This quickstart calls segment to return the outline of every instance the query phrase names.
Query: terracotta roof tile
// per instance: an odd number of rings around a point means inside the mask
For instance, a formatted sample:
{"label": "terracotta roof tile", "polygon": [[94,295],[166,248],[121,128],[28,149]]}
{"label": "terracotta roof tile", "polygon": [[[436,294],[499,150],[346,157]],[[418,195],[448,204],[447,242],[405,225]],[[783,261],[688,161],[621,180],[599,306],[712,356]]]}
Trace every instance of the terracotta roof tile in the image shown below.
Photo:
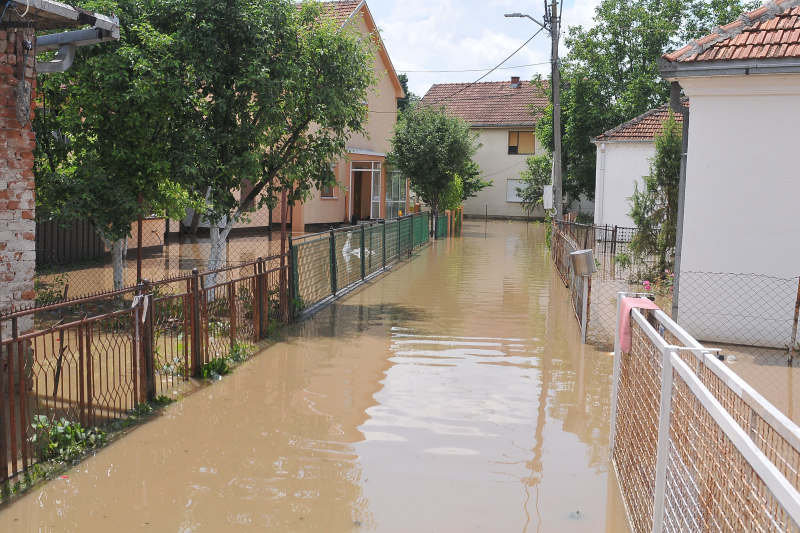
{"label": "terracotta roof tile", "polygon": [[[653,141],[663,130],[663,123],[667,119],[670,107],[669,102],[657,108],[652,109],[637,117],[617,127],[607,131],[592,140],[596,142],[615,141]],[[673,112],[675,119],[678,124],[682,124],[684,118],[680,114]],[[681,102],[688,107],[689,105],[689,100],[684,98]]]}
{"label": "terracotta roof tile", "polygon": [[329,11],[333,19],[342,24],[351,16],[358,6],[362,3],[361,0],[331,0],[323,2],[323,9]]}
{"label": "terracotta roof tile", "polygon": [[434,84],[422,99],[422,104],[436,107],[445,106],[447,113],[460,117],[475,126],[527,126],[534,127],[541,117],[541,112],[549,103],[544,83],[538,84],[531,81],[520,81],[517,87],[513,87],[511,81],[503,82],[494,82]]}
{"label": "terracotta roof tile", "polygon": [[714,32],[663,57],[672,62],[683,63],[718,60],[740,60],[772,58],[800,57],[800,0],[776,0],[766,4],[751,12],[743,15],[738,19],[720,28],[716,28]]}

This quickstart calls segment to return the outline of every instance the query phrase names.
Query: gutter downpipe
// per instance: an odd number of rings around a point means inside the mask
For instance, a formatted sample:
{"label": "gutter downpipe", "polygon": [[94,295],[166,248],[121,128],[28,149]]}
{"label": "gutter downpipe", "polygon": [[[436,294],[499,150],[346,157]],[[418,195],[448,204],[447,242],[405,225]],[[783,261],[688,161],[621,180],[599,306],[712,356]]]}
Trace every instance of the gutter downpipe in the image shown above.
{"label": "gutter downpipe", "polygon": [[677,215],[673,289],[672,320],[678,322],[681,254],[682,247],[684,218],[685,196],[689,139],[689,107],[682,105],[680,97],[681,87],[677,81],[672,81],[670,85],[670,105],[673,111],[682,115],[682,140],[679,185],[678,211]]}

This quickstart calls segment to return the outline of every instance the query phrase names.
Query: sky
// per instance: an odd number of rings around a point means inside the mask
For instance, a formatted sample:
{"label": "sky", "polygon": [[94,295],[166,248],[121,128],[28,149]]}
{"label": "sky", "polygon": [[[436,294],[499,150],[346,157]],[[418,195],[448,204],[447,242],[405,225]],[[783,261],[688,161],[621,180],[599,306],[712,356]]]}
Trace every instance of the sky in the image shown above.
{"label": "sky", "polygon": [[[367,0],[367,4],[379,29],[388,54],[398,74],[407,73],[409,81],[409,90],[422,97],[433,83],[468,83],[476,80],[509,56],[531,37],[539,28],[533,21],[525,18],[505,18],[504,13],[521,12],[541,21],[544,13],[544,0]],[[516,75],[527,81],[538,73],[546,76],[550,69],[550,37],[544,30],[500,68],[481,81],[503,81]],[[576,25],[591,27],[595,9],[601,0],[564,0],[562,17],[564,29],[560,46],[561,56],[564,52],[563,36],[567,26]]]}

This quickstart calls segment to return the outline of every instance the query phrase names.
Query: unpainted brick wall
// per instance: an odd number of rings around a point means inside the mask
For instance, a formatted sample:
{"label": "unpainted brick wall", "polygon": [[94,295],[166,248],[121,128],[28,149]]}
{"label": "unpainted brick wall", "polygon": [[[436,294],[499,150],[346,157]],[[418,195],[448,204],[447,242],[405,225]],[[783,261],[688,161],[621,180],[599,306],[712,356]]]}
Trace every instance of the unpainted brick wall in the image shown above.
{"label": "unpainted brick wall", "polygon": [[[31,126],[33,115],[33,103],[30,104],[31,112],[27,123],[24,127],[17,118],[17,103],[16,88],[23,73],[22,59],[26,56],[22,43],[25,38],[32,41],[36,38],[29,30],[0,31],[0,313],[8,312],[12,308],[28,307],[34,303],[35,236],[35,190],[33,168],[33,154],[35,139]],[[33,86],[35,95],[35,57],[32,49],[27,54],[27,62],[24,66],[24,78]],[[31,321],[21,321],[19,325],[19,335],[33,328]],[[7,339],[10,331],[5,326],[1,334]]]}

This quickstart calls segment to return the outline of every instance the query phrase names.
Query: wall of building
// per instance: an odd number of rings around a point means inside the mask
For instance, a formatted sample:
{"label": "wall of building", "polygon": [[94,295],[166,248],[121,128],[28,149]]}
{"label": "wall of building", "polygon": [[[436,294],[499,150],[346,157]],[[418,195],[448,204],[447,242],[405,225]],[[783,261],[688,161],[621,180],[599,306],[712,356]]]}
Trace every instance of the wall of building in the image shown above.
{"label": "wall of building", "polygon": [[[482,145],[474,157],[475,162],[479,165],[482,177],[487,180],[493,180],[493,185],[480,191],[476,197],[467,199],[463,203],[465,215],[469,216],[512,217],[526,218],[528,214],[523,208],[520,202],[510,202],[507,198],[509,187],[509,180],[521,180],[520,174],[527,168],[525,161],[529,155],[508,155],[508,134],[510,130],[519,131],[532,131],[532,128],[519,128],[496,128],[479,130],[479,141]],[[546,153],[536,137],[535,155]],[[540,217],[545,216],[539,207],[531,216]]]}
{"label": "wall of building", "polygon": [[[18,82],[18,66],[23,60],[23,52],[19,44],[23,37],[22,31],[0,31],[0,128],[2,132],[0,149],[0,312],[9,311],[12,306],[21,307],[32,305],[35,297],[33,280],[35,269],[35,212],[33,164],[33,153],[36,138],[31,130],[32,108],[24,127],[17,117],[17,97],[15,92]],[[28,62],[25,68],[25,78],[35,89],[35,60],[32,54],[28,54]],[[32,324],[20,324],[20,332],[30,329]],[[4,337],[9,332],[3,330]]]}
{"label": "wall of building", "polygon": [[[800,74],[782,76],[760,75],[679,79],[691,103],[679,312],[679,322],[700,339],[710,335],[693,331],[703,327],[705,313],[724,313],[731,318],[731,329],[752,336],[760,336],[765,344],[782,336],[791,325],[796,292],[771,293],[771,284],[760,284],[747,277],[728,279],[715,299],[702,298],[704,293],[714,289],[712,278],[706,279],[688,274],[692,272],[711,272],[764,275],[787,279],[800,275],[800,240],[797,236],[800,220],[797,215],[800,196],[800,171],[796,161],[800,126]],[[780,315],[786,318],[776,325],[763,318]],[[730,338],[710,340],[739,340],[732,333]]]}
{"label": "wall of building", "polygon": [[654,142],[607,142],[597,144],[596,184],[595,191],[594,220],[597,225],[614,225],[633,228],[634,224],[629,216],[630,206],[628,199],[634,193],[634,183],[638,183],[639,189],[642,190],[644,176],[649,175],[650,160],[655,154]]}

